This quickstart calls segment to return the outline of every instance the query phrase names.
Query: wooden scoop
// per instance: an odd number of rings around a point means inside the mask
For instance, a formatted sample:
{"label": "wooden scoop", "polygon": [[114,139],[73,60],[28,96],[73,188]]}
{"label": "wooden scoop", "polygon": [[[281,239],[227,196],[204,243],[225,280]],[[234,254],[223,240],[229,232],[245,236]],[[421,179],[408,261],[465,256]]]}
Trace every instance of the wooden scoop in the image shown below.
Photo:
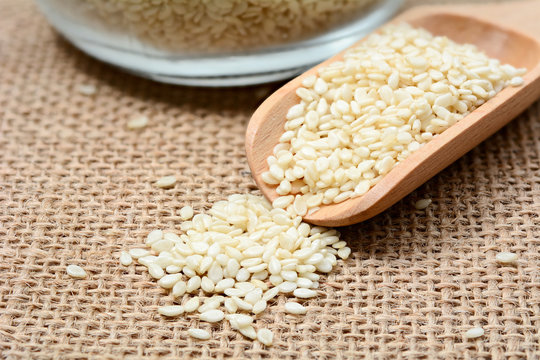
{"label": "wooden scoop", "polygon": [[[459,43],[472,43],[492,57],[519,68],[526,67],[528,72],[523,76],[524,84],[519,87],[507,87],[487,102],[429,142],[395,167],[364,195],[337,204],[321,205],[321,209],[304,217],[304,221],[323,226],[343,226],[359,222],[375,216],[401,199],[498,130],[532,104],[540,95],[540,0],[495,4],[424,6],[411,9],[398,17],[392,22],[406,22],[415,27],[421,27],[436,35],[444,35]],[[292,80],[269,97],[254,113],[247,128],[246,139],[247,158],[254,178],[262,193],[272,202],[278,196],[274,187],[265,183],[261,178],[262,173],[268,170],[266,159],[270,156],[284,130],[285,116],[289,108],[300,101],[295,92],[305,77],[317,73],[317,69],[342,59],[344,51]]]}

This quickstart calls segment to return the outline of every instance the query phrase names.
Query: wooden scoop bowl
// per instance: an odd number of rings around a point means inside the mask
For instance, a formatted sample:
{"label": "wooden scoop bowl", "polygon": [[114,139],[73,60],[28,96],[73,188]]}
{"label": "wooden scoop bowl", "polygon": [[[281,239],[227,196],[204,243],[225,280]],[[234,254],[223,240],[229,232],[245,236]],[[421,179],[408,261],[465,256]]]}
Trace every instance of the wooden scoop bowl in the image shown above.
{"label": "wooden scoop bowl", "polygon": [[[444,35],[459,43],[472,43],[492,57],[519,68],[526,67],[528,72],[523,76],[524,84],[519,87],[508,87],[428,143],[396,166],[364,195],[337,204],[321,205],[321,209],[303,218],[306,222],[326,226],[343,226],[363,221],[378,214],[398,201],[477,145],[502,127],[532,104],[540,95],[540,0],[493,4],[425,6],[414,8],[397,17],[393,22],[406,22],[415,27],[422,27],[436,35]],[[262,173],[268,170],[266,159],[270,156],[284,130],[285,116],[289,108],[300,101],[295,92],[305,77],[317,73],[317,69],[342,59],[343,51],[289,82],[273,94],[259,107],[250,120],[246,135],[246,149],[248,161],[254,178],[262,193],[272,202],[278,196],[274,187],[265,183],[261,178]]]}

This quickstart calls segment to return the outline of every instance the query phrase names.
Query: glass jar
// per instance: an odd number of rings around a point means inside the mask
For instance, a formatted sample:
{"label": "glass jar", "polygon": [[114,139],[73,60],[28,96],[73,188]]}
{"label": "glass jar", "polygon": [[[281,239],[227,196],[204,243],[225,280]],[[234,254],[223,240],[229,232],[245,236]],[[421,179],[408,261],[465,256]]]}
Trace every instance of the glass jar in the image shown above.
{"label": "glass jar", "polygon": [[53,26],[78,48],[99,59],[145,77],[164,82],[200,86],[237,86],[275,81],[291,77],[318,63],[349,46],[388,19],[400,6],[402,0],[37,0],[39,7]]}

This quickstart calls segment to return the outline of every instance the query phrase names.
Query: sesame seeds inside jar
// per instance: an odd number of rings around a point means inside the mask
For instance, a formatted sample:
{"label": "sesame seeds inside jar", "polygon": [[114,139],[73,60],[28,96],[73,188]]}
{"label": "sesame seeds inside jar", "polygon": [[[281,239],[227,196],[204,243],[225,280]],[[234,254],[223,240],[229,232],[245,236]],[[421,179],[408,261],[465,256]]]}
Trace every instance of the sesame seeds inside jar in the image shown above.
{"label": "sesame seeds inside jar", "polygon": [[286,0],[277,2],[265,0],[230,0],[208,1],[197,0],[187,1],[165,0],[157,2],[148,1],[138,2],[119,0],[80,0],[90,7],[105,24],[112,27],[120,27],[131,30],[140,40],[157,48],[186,51],[198,53],[203,52],[250,50],[261,47],[280,45],[289,42],[299,41],[316,36],[336,26],[346,24],[369,9],[377,0],[326,0],[318,3],[311,0]]}
{"label": "sesame seeds inside jar", "polygon": [[141,76],[168,83],[201,86],[237,86],[270,82],[293,77],[308,66],[324,60],[340,50],[352,45],[362,37],[391,17],[399,8],[404,0],[197,0],[76,0],[36,0],[40,9],[54,27],[76,46],[93,57],[131,71]]}

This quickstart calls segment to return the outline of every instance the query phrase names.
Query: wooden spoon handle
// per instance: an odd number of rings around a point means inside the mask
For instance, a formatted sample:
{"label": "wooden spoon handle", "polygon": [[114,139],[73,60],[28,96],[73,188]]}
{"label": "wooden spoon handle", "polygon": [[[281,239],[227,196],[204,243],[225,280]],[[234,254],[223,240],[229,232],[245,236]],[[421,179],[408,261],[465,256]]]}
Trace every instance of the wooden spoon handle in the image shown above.
{"label": "wooden spoon handle", "polygon": [[490,10],[486,9],[484,16],[488,16],[498,21],[504,26],[510,27],[519,30],[532,37],[540,41],[540,1],[518,1],[520,2],[502,4],[495,6]]}
{"label": "wooden spoon handle", "polygon": [[536,0],[528,0],[524,1],[513,1],[496,4],[493,3],[485,4],[443,5],[421,6],[408,12],[407,16],[411,17],[411,12],[418,12],[414,15],[426,16],[430,13],[437,14],[443,11],[448,14],[452,14],[470,17],[479,21],[494,23],[503,28],[510,29],[521,33],[540,41],[540,1]]}

